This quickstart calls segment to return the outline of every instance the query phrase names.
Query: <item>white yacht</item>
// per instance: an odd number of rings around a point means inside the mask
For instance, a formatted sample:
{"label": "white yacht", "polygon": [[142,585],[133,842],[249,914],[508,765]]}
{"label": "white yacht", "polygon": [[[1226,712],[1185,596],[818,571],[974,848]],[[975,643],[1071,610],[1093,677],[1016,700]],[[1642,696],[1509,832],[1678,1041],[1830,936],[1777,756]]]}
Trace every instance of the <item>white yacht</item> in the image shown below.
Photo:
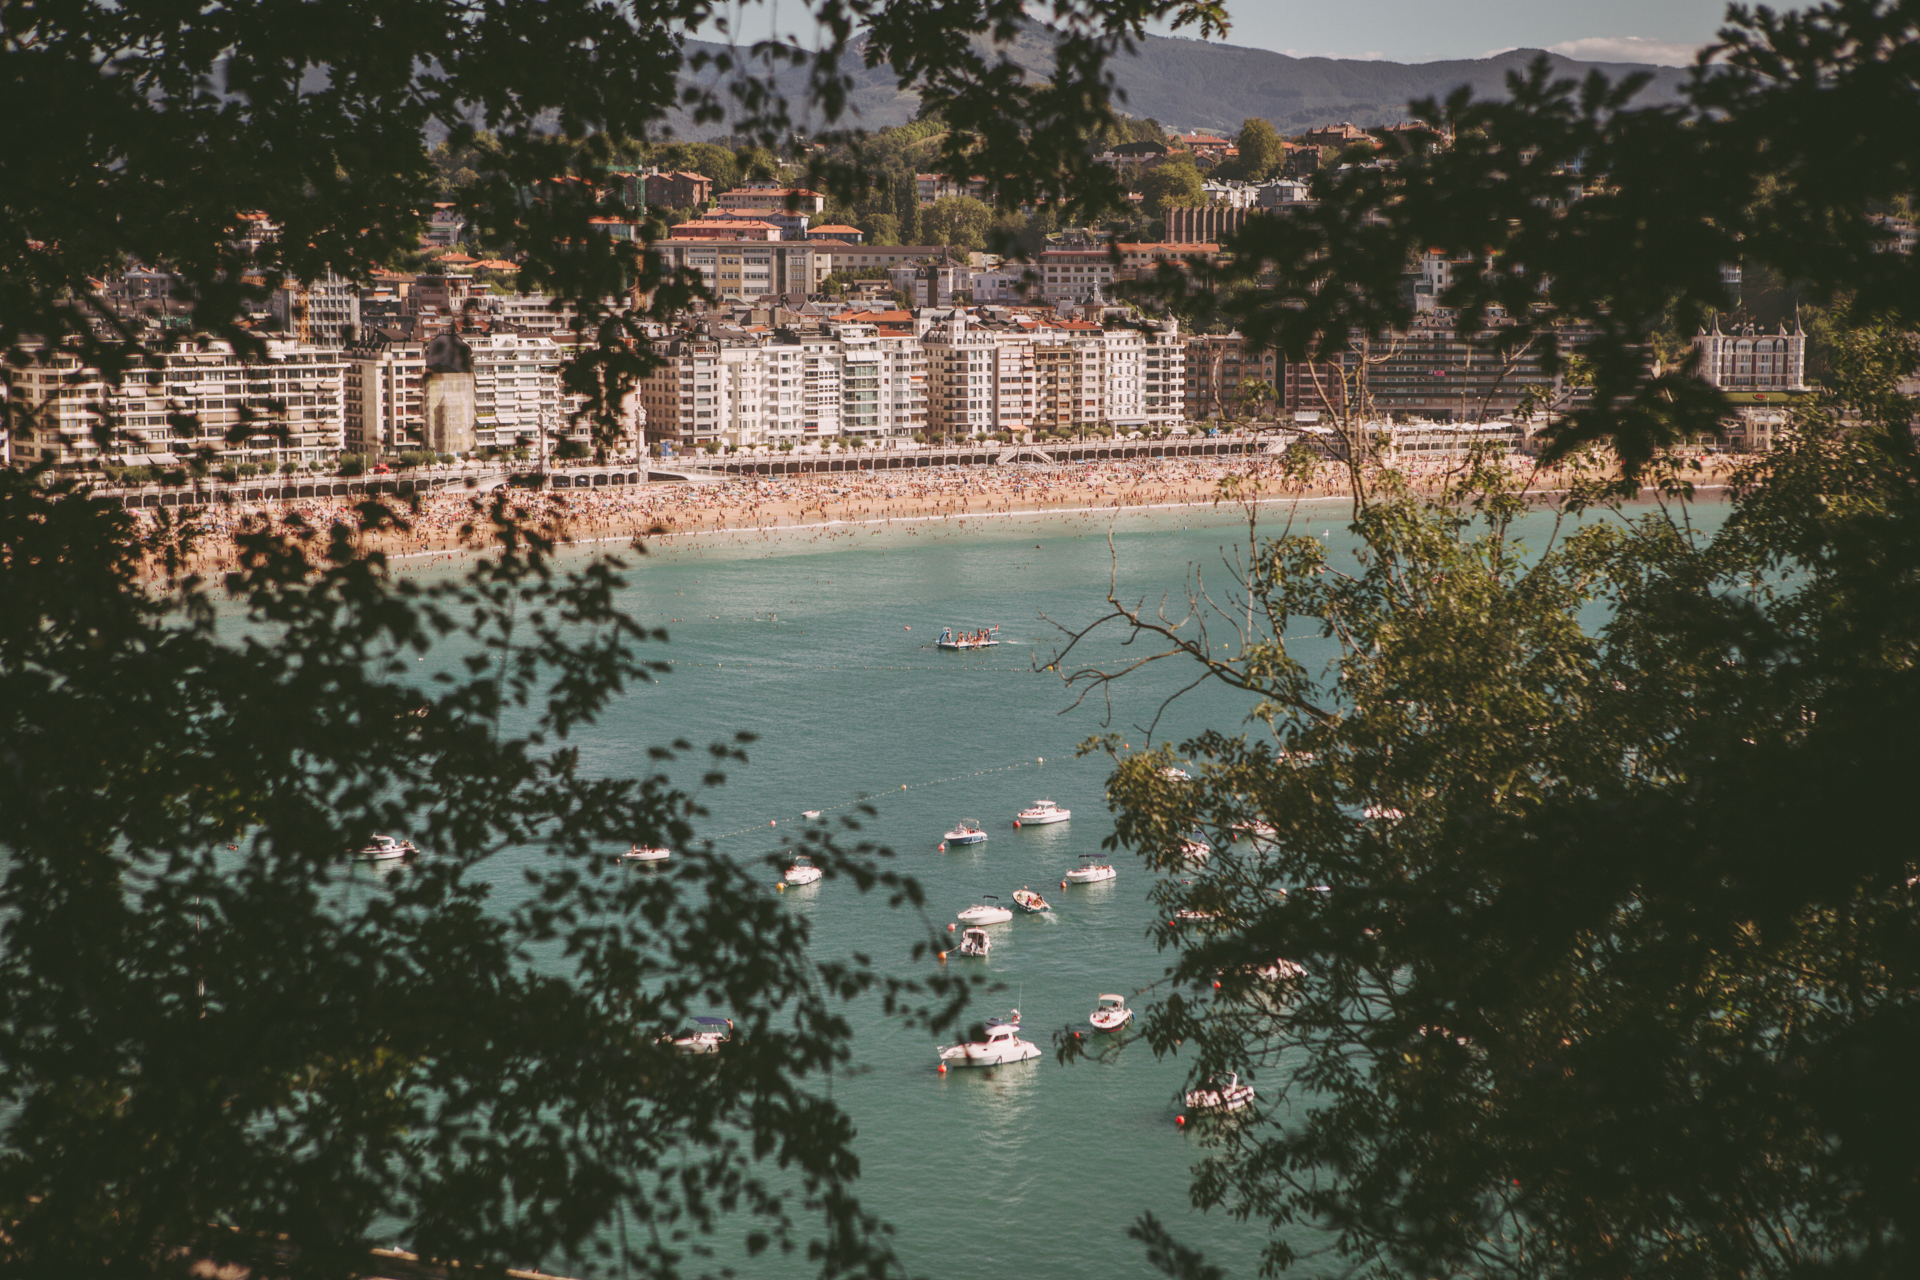
{"label": "white yacht", "polygon": [[1050,911],[1051,907],[1039,893],[1023,886],[1023,888],[1012,895],[1015,905],[1024,912],[1034,914]]}
{"label": "white yacht", "polygon": [[965,845],[985,842],[988,838],[977,819],[963,818],[957,824],[955,828],[944,834],[943,842],[952,845]]}
{"label": "white yacht", "polygon": [[664,861],[670,857],[670,850],[662,846],[643,846],[635,843],[626,854],[621,855],[623,860],[638,862],[653,862]]}
{"label": "white yacht", "polygon": [[1068,883],[1087,884],[1115,880],[1117,872],[1110,863],[1102,862],[1098,854],[1083,855],[1083,860],[1080,866],[1066,872],[1064,878]]}
{"label": "white yacht", "polygon": [[1220,1113],[1236,1111],[1245,1107],[1255,1100],[1256,1095],[1252,1086],[1240,1082],[1235,1072],[1209,1078],[1201,1087],[1185,1093],[1186,1106],[1192,1110]]}
{"label": "white yacht", "polygon": [[991,949],[991,938],[984,928],[971,927],[962,931],[960,946],[956,949],[959,956],[987,957]]}
{"label": "white yacht", "polygon": [[1003,923],[1012,920],[1012,912],[1007,908],[997,905],[999,900],[996,895],[983,895],[983,901],[958,913],[957,920],[972,925],[983,925]]}
{"label": "white yacht", "polygon": [[1100,994],[1098,998],[1098,1006],[1089,1016],[1089,1022],[1098,1031],[1107,1033],[1116,1032],[1130,1023],[1134,1015],[1132,1010],[1128,1008],[1124,996],[1117,994]]}
{"label": "white yacht", "polygon": [[368,845],[356,851],[352,856],[359,861],[384,862],[410,858],[418,852],[410,841],[399,840],[389,835],[373,835]]}
{"label": "white yacht", "polygon": [[721,1046],[730,1040],[734,1023],[729,1019],[710,1017],[695,1017],[691,1019],[692,1026],[671,1038],[671,1044],[676,1051],[686,1054],[699,1055],[717,1054]]}
{"label": "white yacht", "polygon": [[1036,1044],[1018,1037],[1019,1019],[1017,1009],[1009,1020],[992,1019],[986,1024],[985,1039],[938,1047],[941,1063],[957,1066],[990,1066],[1023,1061],[1039,1057],[1041,1052]]}
{"label": "white yacht", "polygon": [[1070,820],[1070,810],[1059,807],[1051,799],[1042,799],[1016,814],[1015,827],[1050,824]]}
{"label": "white yacht", "polygon": [[783,875],[783,880],[787,885],[798,886],[816,883],[824,877],[822,869],[814,865],[805,856],[799,856]]}

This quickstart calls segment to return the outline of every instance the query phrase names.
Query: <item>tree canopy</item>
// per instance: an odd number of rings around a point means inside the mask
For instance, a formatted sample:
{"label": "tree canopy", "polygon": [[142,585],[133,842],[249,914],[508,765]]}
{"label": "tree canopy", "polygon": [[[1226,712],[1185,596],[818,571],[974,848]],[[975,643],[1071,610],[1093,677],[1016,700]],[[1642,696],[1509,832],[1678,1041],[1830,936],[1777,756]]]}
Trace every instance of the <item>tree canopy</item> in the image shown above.
{"label": "tree canopy", "polygon": [[1188,157],[1164,160],[1142,174],[1137,184],[1142,198],[1143,212],[1154,218],[1162,218],[1169,208],[1201,204],[1204,198],[1201,175]]}
{"label": "tree canopy", "polygon": [[[1257,1115],[1212,1128],[1194,1199],[1268,1223],[1270,1265],[1329,1275],[1527,1277],[1900,1276],[1920,1261],[1920,1108],[1901,1082],[1920,1023],[1920,865],[1908,827],[1906,789],[1920,756],[1920,466],[1913,439],[1917,262],[1888,252],[1876,219],[1913,195],[1920,6],[1850,1],[1785,15],[1738,9],[1680,109],[1636,109],[1630,84],[1516,79],[1509,102],[1426,104],[1429,136],[1384,138],[1397,163],[1318,176],[1316,209],[1263,222],[1235,239],[1218,313],[1296,356],[1337,354],[1355,330],[1382,334],[1408,318],[1398,281],[1412,253],[1432,246],[1481,261],[1442,297],[1467,335],[1492,321],[1546,343],[1567,318],[1598,331],[1579,353],[1593,388],[1545,427],[1571,490],[1554,500],[1523,492],[1528,478],[1483,452],[1422,489],[1379,466],[1383,438],[1356,420],[1339,424],[1354,492],[1352,562],[1285,521],[1194,582],[1190,612],[1114,600],[1108,623],[1246,694],[1249,720],[1181,741],[1200,778],[1170,782],[1171,749],[1110,740],[1119,841],[1162,872],[1160,942],[1176,955],[1146,1035],[1156,1052],[1192,1054],[1195,1078],[1235,1068],[1258,1083]],[[1701,511],[1674,445],[1716,428],[1732,406],[1682,359],[1658,365],[1650,338],[1725,304],[1720,265],[1758,261],[1826,303],[1827,364],[1775,447],[1737,470],[1724,512]],[[1151,1219],[1138,1230],[1168,1272],[1196,1276],[1204,1262]],[[1054,668],[1092,689],[1120,672],[1077,667],[1070,646]],[[1211,854],[1196,867],[1184,848],[1199,830]],[[1297,456],[1302,483],[1325,459]]]}

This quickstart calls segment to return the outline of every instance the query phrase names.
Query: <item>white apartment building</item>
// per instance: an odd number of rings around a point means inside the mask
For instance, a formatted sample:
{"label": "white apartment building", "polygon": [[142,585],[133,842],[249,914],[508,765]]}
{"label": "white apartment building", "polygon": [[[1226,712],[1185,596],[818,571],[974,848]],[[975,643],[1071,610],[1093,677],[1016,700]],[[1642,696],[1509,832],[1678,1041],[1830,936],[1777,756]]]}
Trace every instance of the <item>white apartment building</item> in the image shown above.
{"label": "white apartment building", "polygon": [[[12,398],[15,410],[13,460],[28,465],[44,461],[63,466],[100,464],[172,466],[203,448],[212,449],[223,463],[270,466],[324,460],[337,454],[342,445],[344,364],[338,352],[289,342],[268,342],[264,360],[244,361],[225,341],[188,342],[139,361],[117,387],[106,382],[100,373],[64,355],[14,371]],[[228,440],[245,425],[254,430]]]}
{"label": "white apartment building", "polygon": [[[551,446],[564,439],[587,445],[591,435],[590,424],[580,416],[581,397],[561,393],[560,368],[573,352],[571,347],[543,334],[491,332],[462,334],[473,355],[475,448],[536,448],[543,423]],[[424,449],[423,379],[425,343],[397,338],[377,329],[343,353],[345,369],[345,451],[376,456]]]}
{"label": "white apartment building", "polygon": [[964,309],[955,309],[947,319],[929,328],[920,341],[927,352],[929,397],[928,426],[933,431],[951,435],[974,436],[1005,429],[1000,424],[1001,397],[999,387],[998,335],[992,330],[978,326]]}
{"label": "white apartment building", "polygon": [[356,334],[360,325],[360,290],[355,282],[330,271],[314,281],[285,283],[275,289],[270,297],[270,312],[282,331],[295,336],[299,342],[336,347],[344,345]]}
{"label": "white apartment building", "polygon": [[1147,322],[1141,331],[1143,346],[1141,357],[1142,411],[1147,426],[1173,425],[1184,420],[1186,346],[1177,320]]}
{"label": "white apartment building", "polygon": [[1737,325],[1729,332],[1723,332],[1717,316],[1711,329],[1698,332],[1691,343],[1700,354],[1699,375],[1709,383],[1728,392],[1769,392],[1806,390],[1804,379],[1806,337],[1796,315],[1791,331],[1783,324],[1771,335],[1753,324]]}

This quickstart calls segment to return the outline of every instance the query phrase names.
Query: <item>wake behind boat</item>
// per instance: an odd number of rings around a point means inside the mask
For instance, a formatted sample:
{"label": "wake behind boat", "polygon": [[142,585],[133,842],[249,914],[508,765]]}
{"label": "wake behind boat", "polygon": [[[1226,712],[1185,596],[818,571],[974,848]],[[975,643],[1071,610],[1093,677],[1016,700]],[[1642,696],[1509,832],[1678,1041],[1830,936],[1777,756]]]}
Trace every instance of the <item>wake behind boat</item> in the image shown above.
{"label": "wake behind boat", "polygon": [[953,651],[978,649],[999,646],[998,624],[981,630],[956,632],[952,627],[945,628],[936,643],[938,649]]}

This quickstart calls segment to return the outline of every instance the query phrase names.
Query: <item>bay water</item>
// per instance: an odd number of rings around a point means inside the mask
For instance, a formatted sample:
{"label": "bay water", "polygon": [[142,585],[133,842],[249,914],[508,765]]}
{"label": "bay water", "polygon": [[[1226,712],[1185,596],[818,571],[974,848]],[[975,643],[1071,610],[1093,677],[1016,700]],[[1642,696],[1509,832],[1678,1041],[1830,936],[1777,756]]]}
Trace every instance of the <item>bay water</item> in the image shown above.
{"label": "bay water", "polygon": [[[1125,1231],[1148,1211],[1234,1276],[1256,1275],[1263,1231],[1224,1212],[1198,1213],[1188,1203],[1192,1167],[1207,1156],[1204,1133],[1175,1125],[1190,1063],[1176,1055],[1158,1060],[1144,1042],[1108,1036],[1090,1059],[1063,1068],[1052,1056],[1055,1031],[1086,1026],[1099,993],[1118,992],[1143,1005],[1171,961],[1146,936],[1154,920],[1149,872],[1123,851],[1113,855],[1119,878],[1101,885],[1061,887],[1061,876],[1110,836],[1105,755],[1075,755],[1084,738],[1112,730],[1131,748],[1243,724],[1253,699],[1208,682],[1166,701],[1195,681],[1192,661],[1153,662],[1082,700],[1049,665],[1066,635],[1108,612],[1107,593],[1175,622],[1188,613],[1190,589],[1227,603],[1233,564],[1247,559],[1245,513],[1223,506],[1142,513],[862,525],[733,539],[680,537],[628,561],[622,607],[641,624],[666,628],[672,673],[623,697],[606,717],[577,734],[588,774],[645,776],[649,747],[683,737],[699,746],[748,730],[758,738],[721,788],[701,790],[705,755],[666,768],[711,810],[701,834],[745,861],[780,851],[811,809],[832,821],[866,802],[876,810],[857,837],[887,845],[927,892],[924,916],[837,881],[781,892],[790,909],[808,917],[817,959],[867,953],[882,972],[913,976],[931,963],[910,957],[914,943],[944,937],[957,912],[991,894],[1007,905],[1023,885],[1042,891],[1055,910],[994,927],[991,958],[964,961],[1004,987],[974,1006],[975,1019],[1017,1008],[1041,1059],[997,1068],[939,1072],[933,1039],[883,1016],[875,1002],[852,1005],[855,1068],[820,1084],[857,1124],[863,1204],[892,1224],[900,1258],[915,1275],[1000,1264],[1070,1275],[1148,1274],[1142,1249]],[[1290,527],[1325,539],[1335,564],[1352,563],[1344,500],[1261,508],[1262,535]],[[1116,669],[1164,647],[1106,629],[1061,664]],[[999,625],[999,647],[957,654],[934,648],[942,627],[972,630]],[[717,1261],[751,1275],[796,1273],[803,1263],[747,1259],[738,1242],[719,1240]],[[1041,797],[1073,811],[1068,823],[1016,830],[1013,815]],[[988,841],[940,851],[941,835],[962,818],[979,819]],[[1334,645],[1300,624],[1292,648],[1309,663],[1333,661]],[[1225,617],[1206,618],[1215,652],[1238,649]],[[1254,1082],[1265,1101],[1283,1093],[1285,1063]],[[517,881],[510,854],[498,868]]]}

